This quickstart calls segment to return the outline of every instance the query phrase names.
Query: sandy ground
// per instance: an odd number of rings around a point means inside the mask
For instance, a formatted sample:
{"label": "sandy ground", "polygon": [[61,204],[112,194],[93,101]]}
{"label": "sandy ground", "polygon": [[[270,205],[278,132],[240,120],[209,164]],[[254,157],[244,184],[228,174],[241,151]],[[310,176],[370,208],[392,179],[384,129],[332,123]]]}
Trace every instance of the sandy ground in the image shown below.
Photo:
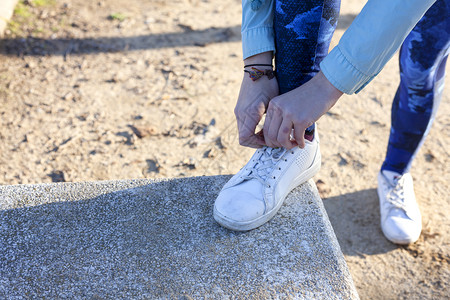
{"label": "sandy ground", "polygon": [[[239,146],[233,112],[242,76],[240,33],[241,1],[195,0],[164,1],[160,0],[116,0],[102,1],[68,0],[42,6],[25,5],[27,14],[15,15],[13,24],[0,46],[0,184],[16,184],[65,181],[169,177],[229,174],[237,172],[252,154],[253,150]],[[322,169],[315,179],[358,290],[362,299],[444,299],[450,296],[450,235],[449,202],[450,162],[449,147],[450,126],[449,81],[434,125],[413,166],[416,192],[423,215],[423,233],[419,241],[407,247],[398,247],[385,240],[379,228],[379,211],[376,190],[376,175],[384,156],[388,137],[391,101],[399,80],[397,61],[395,56],[376,79],[358,95],[343,97],[333,109],[319,121],[323,162]],[[341,21],[333,41],[334,46],[365,2],[357,0],[342,0]]]}

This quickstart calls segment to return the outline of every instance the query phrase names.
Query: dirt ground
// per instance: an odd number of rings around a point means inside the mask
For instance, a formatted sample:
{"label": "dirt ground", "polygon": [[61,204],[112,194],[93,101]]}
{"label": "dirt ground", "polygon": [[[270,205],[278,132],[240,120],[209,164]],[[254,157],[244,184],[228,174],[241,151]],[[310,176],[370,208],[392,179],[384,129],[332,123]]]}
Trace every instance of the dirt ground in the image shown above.
{"label": "dirt ground", "polygon": [[[70,0],[62,1],[40,0],[20,4],[5,37],[0,42],[0,184],[19,184],[49,182],[168,177],[232,174],[238,171],[252,154],[253,150],[239,146],[233,111],[243,73],[240,37],[241,1],[195,0],[112,0],[104,1]],[[376,175],[384,156],[388,137],[391,101],[399,81],[397,61],[395,56],[376,79],[358,95],[346,96],[318,122],[323,160],[322,169],[315,179],[359,293],[362,299],[448,299],[450,294],[450,221],[449,217],[450,147],[449,80],[433,127],[413,166],[416,193],[423,216],[423,232],[419,241],[407,247],[398,247],[386,241],[379,228],[379,210],[376,192]],[[343,0],[340,20],[332,46],[336,43],[364,4],[362,0]]]}

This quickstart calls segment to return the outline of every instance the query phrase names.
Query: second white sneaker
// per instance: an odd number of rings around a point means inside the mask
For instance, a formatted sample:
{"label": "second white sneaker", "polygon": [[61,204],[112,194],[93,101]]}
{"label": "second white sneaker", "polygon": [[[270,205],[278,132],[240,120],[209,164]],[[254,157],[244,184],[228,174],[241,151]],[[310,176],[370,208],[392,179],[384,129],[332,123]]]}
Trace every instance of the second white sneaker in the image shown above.
{"label": "second white sneaker", "polygon": [[265,147],[258,149],[246,165],[226,183],[216,199],[214,207],[214,218],[221,226],[237,231],[247,231],[261,226],[272,218],[280,208],[289,192],[293,189],[311,178],[319,171],[321,163],[321,157],[317,133],[312,141],[305,140],[306,145],[304,149],[297,147],[290,149]]}
{"label": "second white sneaker", "polygon": [[420,235],[422,227],[421,216],[419,208],[415,197],[412,178],[409,172],[402,175],[391,171],[384,170],[378,174],[378,192],[380,204],[381,226],[383,232],[386,238],[392,242],[398,244],[408,244],[417,241]]}

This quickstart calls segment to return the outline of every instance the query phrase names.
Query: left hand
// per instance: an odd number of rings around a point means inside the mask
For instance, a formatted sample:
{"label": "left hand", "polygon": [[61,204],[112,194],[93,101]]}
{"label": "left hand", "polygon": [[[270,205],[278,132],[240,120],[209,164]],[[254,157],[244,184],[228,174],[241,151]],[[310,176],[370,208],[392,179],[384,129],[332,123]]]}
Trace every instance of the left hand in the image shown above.
{"label": "left hand", "polygon": [[[283,147],[287,149],[291,149],[297,146],[303,149],[305,145],[304,138],[304,131],[315,122],[333,106],[342,95],[343,93],[331,84],[321,71],[318,74],[309,81],[301,86],[289,92],[276,97],[270,101],[267,111],[263,131],[266,145],[270,147]],[[294,141],[290,137],[293,128],[293,133]]]}

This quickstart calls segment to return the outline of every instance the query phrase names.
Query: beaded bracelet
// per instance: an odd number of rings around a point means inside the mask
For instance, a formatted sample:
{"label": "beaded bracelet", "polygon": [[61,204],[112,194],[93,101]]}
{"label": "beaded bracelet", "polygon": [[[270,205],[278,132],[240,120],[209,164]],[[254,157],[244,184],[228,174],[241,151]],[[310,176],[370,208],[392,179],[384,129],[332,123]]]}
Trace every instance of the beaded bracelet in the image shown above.
{"label": "beaded bracelet", "polygon": [[274,71],[271,69],[262,70],[252,67],[250,68],[253,70],[244,70],[244,72],[249,73],[249,77],[254,81],[258,80],[260,78],[265,75],[267,76],[269,80],[273,79],[275,77],[274,75]]}

